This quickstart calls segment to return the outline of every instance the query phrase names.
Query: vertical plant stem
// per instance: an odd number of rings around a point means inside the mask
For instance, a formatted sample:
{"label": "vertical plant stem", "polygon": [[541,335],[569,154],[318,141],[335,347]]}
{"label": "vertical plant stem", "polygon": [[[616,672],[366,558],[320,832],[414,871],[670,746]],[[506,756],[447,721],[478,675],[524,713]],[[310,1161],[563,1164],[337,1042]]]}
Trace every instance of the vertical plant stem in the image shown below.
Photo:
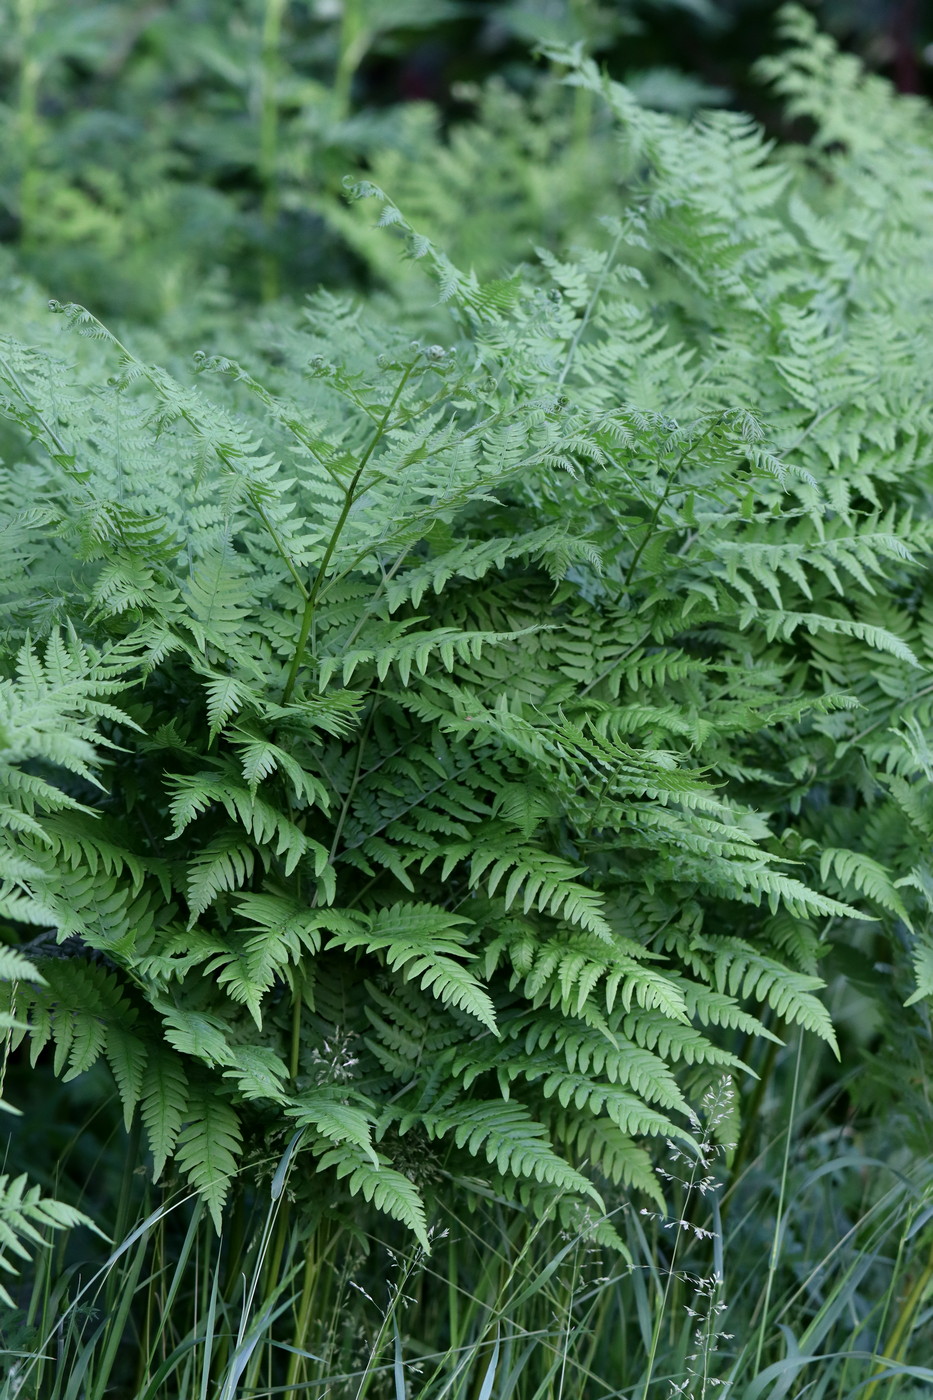
{"label": "vertical plant stem", "polygon": [[287,1389],[298,1386],[304,1379],[305,1365],[306,1358],[298,1354],[298,1349],[306,1349],[308,1332],[310,1327],[312,1305],[318,1274],[319,1261],[317,1247],[317,1231],[311,1234],[306,1246],[301,1295],[291,1344],[297,1349],[290,1355],[285,1384]]}
{"label": "vertical plant stem", "polygon": [[[307,1351],[315,1300],[320,1304],[319,1292],[322,1278],[326,1272],[333,1273],[336,1264],[331,1259],[325,1272],[326,1259],[338,1237],[337,1233],[329,1228],[327,1220],[322,1220],[310,1235],[306,1245],[302,1288],[292,1341],[296,1350],[290,1357],[286,1378],[286,1388],[298,1386],[304,1378],[307,1370],[307,1358],[298,1354],[298,1350]],[[327,1312],[319,1306],[319,1317]]]}
{"label": "vertical plant stem", "polygon": [[398,1311],[405,1301],[405,1292],[412,1274],[421,1256],[419,1251],[407,1257],[391,1293],[390,1300],[372,1344],[354,1400],[364,1400],[376,1371],[378,1359],[391,1324],[395,1322]]}
{"label": "vertical plant stem", "polygon": [[[741,1174],[750,1150],[763,1099],[772,1078],[778,1051],[781,1047],[777,1041],[771,1041],[768,1046],[763,1067],[756,1082],[744,1116],[744,1121],[738,1145],[730,1166],[731,1179],[733,1184],[737,1182]],[[744,1054],[738,1057],[744,1060]]]}
{"label": "vertical plant stem", "polygon": [[626,574],[620,591],[616,599],[617,604],[621,602],[631,584],[635,571],[645,549],[655,533],[661,512],[667,501],[681,468],[690,454],[715,432],[722,422],[723,417],[720,413],[695,441],[683,449],[676,462],[669,471],[663,492],[657,501],[647,524],[645,535],[636,549]]}
{"label": "vertical plant stem", "polygon": [[[586,158],[589,148],[591,134],[595,95],[589,87],[577,86],[574,92],[573,143],[582,162]],[[587,42],[590,31],[589,16],[588,12],[590,0],[571,0],[571,11],[587,51],[591,48]]]}
{"label": "vertical plant stem", "polygon": [[334,113],[336,121],[344,121],[349,114],[353,76],[366,51],[367,39],[362,6],[359,0],[343,0],[338,55],[333,85]]}
{"label": "vertical plant stem", "polygon": [[622,243],[623,233],[621,228],[617,233],[610,248],[607,253],[600,273],[595,283],[586,307],[569,346],[556,385],[557,390],[561,389],[571,368],[576,351],[590,321]]}
{"label": "vertical plant stem", "polygon": [[[61,1250],[64,1241],[60,1241],[55,1249],[47,1248],[39,1252],[34,1270],[33,1285],[25,1319],[26,1328],[34,1329],[40,1337],[47,1337],[51,1330],[53,1280],[53,1261],[57,1252]],[[46,1361],[53,1359],[45,1356],[45,1347],[37,1351],[34,1367],[36,1396],[45,1393],[44,1388]]]}
{"label": "vertical plant stem", "polygon": [[460,1345],[460,1312],[458,1254],[456,1243],[452,1235],[448,1238],[447,1295],[447,1305],[450,1352],[455,1355]]}
{"label": "vertical plant stem", "polygon": [[771,1249],[769,1255],[767,1278],[756,1349],[755,1374],[759,1374],[765,1339],[772,1289],[782,1242],[782,1232],[790,1154],[797,1100],[803,1041],[802,1035],[798,1035],[797,1052],[795,1063],[793,1085],[786,1132],[778,1202]]}
{"label": "vertical plant stem", "polygon": [[42,66],[31,51],[38,20],[38,0],[17,0],[16,11],[18,36],[21,53],[17,110],[17,121],[20,165],[19,197],[20,243],[25,251],[34,243],[39,205],[39,172],[36,165],[41,129],[39,110],[39,84]]}
{"label": "vertical plant stem", "polygon": [[[880,1349],[883,1359],[878,1361],[875,1377],[864,1391],[864,1400],[871,1400],[883,1378],[882,1374],[889,1362],[901,1363],[916,1314],[933,1278],[933,1242],[926,1261],[910,1288],[901,1306],[887,1342]],[[888,1377],[887,1389],[892,1396],[897,1379],[895,1374]]]}
{"label": "vertical plant stem", "polygon": [[[275,1221],[275,1231],[266,1269],[267,1293],[271,1295],[281,1274],[281,1269],[291,1225],[291,1204],[287,1196],[280,1202]],[[261,1258],[257,1263],[257,1270],[262,1266]]]}
{"label": "vertical plant stem", "polygon": [[[296,968],[294,972],[294,985],[292,989],[290,1049],[289,1058],[289,1074],[293,1084],[297,1078],[300,1062],[301,1028],[301,1015],[304,985],[300,968]],[[314,907],[316,903],[316,894],[309,907]]]}
{"label": "vertical plant stem", "polygon": [[292,695],[313,623],[319,594],[332,558],[353,504],[358,498],[358,488],[372,454],[384,436],[397,403],[418,361],[414,360],[406,366],[390,402],[372,437],[346,490],[343,505],[305,602],[298,639],[283,694],[283,704],[288,704]]}
{"label": "vertical plant stem", "polygon": [[[669,1307],[672,1290],[676,1282],[675,1264],[678,1253],[681,1234],[679,1227],[675,1233],[671,1257],[666,1273],[665,1284],[652,1330],[652,1334],[644,1382],[640,1392],[640,1400],[646,1400],[652,1380],[661,1335],[665,1322],[665,1318],[669,1316]],[[686,1184],[684,1210],[692,1195],[696,1184],[697,1173],[702,1171],[702,1149],[698,1146],[696,1158],[692,1166],[689,1180]],[[673,1320],[671,1316],[671,1339],[673,1343]]]}
{"label": "vertical plant stem", "polygon": [[261,41],[260,93],[259,172],[262,192],[261,215],[265,240],[261,257],[261,297],[267,303],[279,295],[279,264],[272,245],[279,211],[278,160],[279,107],[278,98],[282,21],[286,0],[266,0]]}
{"label": "vertical plant stem", "polygon": [[[118,1245],[130,1232],[132,1214],[132,1198],[135,1172],[141,1157],[142,1126],[140,1114],[136,1113],[127,1140],[113,1235],[114,1240]],[[117,1302],[116,1291],[119,1285],[116,1270],[107,1274],[104,1293],[104,1311],[107,1315],[112,1312]]]}

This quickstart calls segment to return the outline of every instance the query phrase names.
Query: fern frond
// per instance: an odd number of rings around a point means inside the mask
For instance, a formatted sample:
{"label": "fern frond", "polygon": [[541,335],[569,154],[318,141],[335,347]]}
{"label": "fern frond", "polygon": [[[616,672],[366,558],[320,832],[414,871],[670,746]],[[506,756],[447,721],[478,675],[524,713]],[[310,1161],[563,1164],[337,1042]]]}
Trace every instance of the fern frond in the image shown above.
{"label": "fern frond", "polygon": [[256,850],[239,832],[230,831],[213,839],[188,863],[187,894],[192,926],[222,892],[242,888],[253,873],[256,860]]}
{"label": "fern frond", "polygon": [[161,1176],[167,1160],[173,1156],[189,1103],[189,1086],[182,1060],[170,1050],[160,1048],[157,1054],[151,1055],[144,1070],[141,1091],[141,1113],[153,1159],[153,1179],[158,1180]]}
{"label": "fern frond", "polygon": [[380,1161],[372,1142],[373,1119],[360,1108],[341,1100],[333,1092],[318,1089],[307,1091],[291,1102],[286,1112],[288,1116],[303,1126],[314,1130],[320,1138],[334,1144],[348,1143],[363,1151],[375,1170],[379,1168]]}
{"label": "fern frond", "polygon": [[241,1130],[235,1111],[211,1090],[198,1084],[191,1086],[186,1107],[187,1122],[180,1132],[175,1149],[178,1165],[206,1203],[218,1235],[222,1230],[223,1208],[237,1165],[241,1144]]}
{"label": "fern frond", "polygon": [[378,1165],[373,1165],[367,1150],[349,1141],[345,1141],[323,1153],[317,1164],[319,1171],[333,1169],[338,1180],[346,1180],[351,1197],[359,1194],[382,1212],[399,1221],[410,1229],[426,1252],[431,1251],[423,1202],[414,1184],[405,1176],[391,1167],[386,1159],[379,1154]]}
{"label": "fern frond", "polygon": [[15,948],[0,945],[0,981],[7,982],[25,981],[45,985],[46,980],[38,968],[26,957]]}
{"label": "fern frond", "polygon": [[[600,1195],[592,1184],[555,1153],[549,1143],[545,1129],[522,1105],[493,1100],[465,1103],[437,1114],[427,1113],[418,1118],[431,1138],[438,1138],[451,1133],[455,1146],[475,1157],[482,1153],[503,1177],[516,1179],[529,1178],[543,1184],[589,1198],[602,1210],[603,1205]],[[411,1122],[404,1114],[399,1121],[399,1132],[411,1126]]]}
{"label": "fern frond", "polygon": [[460,930],[470,926],[470,921],[429,905],[398,904],[388,909],[378,910],[365,930],[331,933],[330,945],[350,949],[363,947],[369,952],[384,952],[388,967],[398,970],[442,1001],[476,1018],[495,1035],[497,1031],[494,1005],[478,979],[455,958],[464,956],[466,937]]}
{"label": "fern frond", "polygon": [[[14,1177],[7,1174],[0,1175],[0,1270],[9,1275],[17,1275],[18,1271],[11,1260],[29,1261],[31,1254],[30,1246],[43,1246],[47,1244],[42,1232],[87,1227],[106,1239],[88,1215],[58,1200],[43,1196],[39,1185],[30,1185],[26,1173]],[[17,1306],[7,1288],[0,1281],[0,1300],[11,1309]]]}

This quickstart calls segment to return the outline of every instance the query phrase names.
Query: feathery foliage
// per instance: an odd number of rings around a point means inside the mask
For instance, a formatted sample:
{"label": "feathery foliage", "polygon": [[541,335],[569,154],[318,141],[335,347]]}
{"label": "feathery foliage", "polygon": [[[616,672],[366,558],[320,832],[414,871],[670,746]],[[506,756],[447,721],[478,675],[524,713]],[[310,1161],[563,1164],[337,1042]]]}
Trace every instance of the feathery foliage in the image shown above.
{"label": "feathery foliage", "polygon": [[[203,1196],[217,1225],[244,1149],[299,1138],[308,1166],[294,1192],[313,1211],[362,1195],[426,1243],[437,1174],[468,1200],[489,1191],[538,1211],[602,1208],[608,1183],[657,1195],[650,1141],[691,1137],[690,1104],[755,1044],[794,1024],[835,1043],[818,967],[832,943],[885,938],[891,963],[913,960],[920,1000],[933,985],[927,856],[928,554],[930,118],[842,60],[792,11],[788,52],[767,74],[819,131],[808,152],[773,147],[746,116],[713,111],[690,123],[648,111],[577,52],[553,54],[618,124],[620,193],[587,245],[489,276],[462,269],[371,182],[353,189],[431,278],[440,302],[414,325],[403,308],[316,295],[300,316],[257,327],[229,354],[196,354],[194,373],[164,367],[78,306],[0,341],[1,410],[10,427],[3,480],[2,852],[4,926],[42,974],[8,993],[11,1044],[24,1037],[67,1078],[108,1062],[128,1124],[140,1115],[157,1177],[171,1161]],[[600,1239],[625,1248],[608,1222]]]}

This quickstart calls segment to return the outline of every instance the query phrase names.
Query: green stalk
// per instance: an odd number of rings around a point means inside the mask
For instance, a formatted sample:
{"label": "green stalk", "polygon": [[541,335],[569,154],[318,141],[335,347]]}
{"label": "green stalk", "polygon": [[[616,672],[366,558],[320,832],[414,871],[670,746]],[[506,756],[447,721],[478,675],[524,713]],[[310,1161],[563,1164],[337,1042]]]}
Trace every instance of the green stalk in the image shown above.
{"label": "green stalk", "polygon": [[[316,1246],[318,1231],[313,1231],[306,1245],[301,1295],[292,1340],[294,1348],[305,1348],[307,1335],[310,1327],[312,1307],[320,1266],[320,1260]],[[299,1355],[297,1350],[290,1355],[285,1384],[287,1390],[298,1387],[304,1379],[305,1357]]]}
{"label": "green stalk", "polygon": [[755,1375],[759,1374],[770,1304],[771,1293],[778,1262],[784,1214],[790,1154],[797,1100],[803,1040],[801,1035],[798,1040],[791,1100],[782,1165],[780,1188],[771,1249],[769,1256],[767,1278],[762,1312],[759,1327],[755,1361]]}
{"label": "green stalk", "polygon": [[[53,1299],[53,1260],[62,1265],[63,1239],[54,1246],[39,1251],[34,1266],[33,1283],[25,1318],[27,1328],[35,1330],[44,1339],[54,1332],[54,1319],[59,1311]],[[35,1372],[35,1394],[42,1394],[46,1376],[46,1363],[54,1364],[54,1357],[45,1355],[44,1348],[38,1348],[29,1369]]]}
{"label": "green stalk", "polygon": [[[321,1280],[334,1275],[334,1261],[326,1270],[327,1256],[336,1245],[339,1234],[329,1227],[327,1220],[322,1220],[310,1236],[306,1246],[305,1261],[301,1293],[293,1337],[294,1348],[307,1351],[315,1301],[322,1302],[319,1296]],[[307,1359],[296,1351],[290,1357],[286,1378],[286,1391],[291,1387],[298,1387],[304,1378]],[[327,1315],[326,1306],[319,1306],[318,1315]]]}
{"label": "green stalk", "polygon": [[619,229],[606,256],[600,273],[594,285],[589,299],[566,354],[562,368],[558,376],[556,388],[561,390],[572,365],[577,349],[592,316],[615,260],[623,239],[623,230]]}
{"label": "green stalk", "polygon": [[[585,160],[589,149],[592,127],[595,94],[589,87],[579,86],[574,90],[573,143],[577,150],[581,161]],[[591,52],[588,41],[590,29],[589,18],[589,0],[571,0],[571,11],[587,51]]]}
{"label": "green stalk", "polygon": [[658,499],[647,524],[646,534],[636,549],[616,601],[617,606],[627,592],[642,554],[655,533],[660,514],[667,501],[680,469],[690,454],[702,443],[721,425],[723,415],[719,415],[699,437],[695,442],[684,448],[677,460],[669,472],[663,493]]}
{"label": "green stalk", "polygon": [[[640,1393],[640,1400],[646,1400],[653,1377],[660,1339],[666,1317],[669,1317],[672,1342],[674,1311],[669,1309],[672,1290],[678,1281],[675,1275],[675,1266],[682,1232],[677,1228],[674,1235],[674,1242],[666,1274],[664,1287],[653,1326],[645,1377]],[[696,1185],[697,1173],[701,1171],[703,1160],[702,1149],[698,1148],[684,1196],[684,1211],[692,1196]],[[706,1132],[711,1131],[707,1125]]]}
{"label": "green stalk", "polygon": [[[161,1355],[161,1363],[166,1364],[169,1346],[165,1330],[165,1320],[173,1317],[177,1298],[187,1275],[187,1266],[197,1243],[204,1216],[203,1198],[198,1198],[194,1205],[182,1245],[173,1264],[171,1280],[167,1293],[158,1299],[158,1313],[151,1347],[141,1348],[141,1373],[138,1387],[141,1393],[150,1372],[157,1367]],[[195,1320],[197,1315],[197,1299],[195,1290],[194,1306]],[[150,1283],[149,1293],[150,1299],[154,1288]],[[162,1329],[157,1325],[162,1321]]]}
{"label": "green stalk", "polygon": [[91,1373],[93,1377],[87,1388],[89,1393],[105,1396],[110,1389],[110,1378],[126,1333],[131,1309],[150,1241],[143,1235],[137,1242],[135,1249],[125,1262],[121,1261],[119,1272],[120,1287],[114,1311],[107,1310],[107,1326],[101,1331],[102,1348],[88,1346],[87,1350],[91,1353]]}
{"label": "green stalk", "polygon": [[452,1234],[448,1239],[447,1292],[447,1308],[450,1348],[452,1354],[456,1353],[460,1345],[461,1328],[457,1248]]}
{"label": "green stalk", "polygon": [[[241,1346],[245,1335],[247,1320],[252,1311],[260,1277],[266,1278],[266,1300],[273,1299],[279,1288],[285,1251],[291,1232],[291,1204],[287,1191],[288,1179],[303,1138],[303,1130],[299,1130],[292,1138],[278,1165],[271,1188],[271,1198],[254,1266],[252,1279],[246,1288],[243,1305],[243,1319],[236,1345]],[[256,1378],[260,1356],[258,1346],[250,1360],[247,1378]]]}
{"label": "green stalk", "polygon": [[[901,1306],[888,1340],[880,1350],[882,1359],[877,1364],[875,1377],[864,1391],[864,1400],[870,1400],[882,1380],[884,1371],[890,1362],[901,1363],[917,1312],[933,1278],[933,1243],[929,1255],[919,1274],[915,1280]],[[893,1375],[888,1378],[888,1389],[892,1390],[895,1379]]]}
{"label": "green stalk", "polygon": [[285,0],[266,0],[261,42],[260,127],[259,132],[259,173],[262,191],[261,215],[265,238],[261,261],[261,297],[266,302],[274,300],[279,295],[279,266],[271,245],[279,210],[278,163],[278,139],[279,127],[278,84],[282,23]]}
{"label": "green stalk", "polygon": [[[745,1113],[745,1118],[738,1145],[730,1166],[731,1179],[733,1184],[737,1182],[741,1174],[748,1156],[764,1096],[772,1078],[778,1050],[781,1048],[779,1042],[773,1041],[769,1043],[761,1073],[756,1082]],[[738,1057],[744,1061],[744,1053]]]}
{"label": "green stalk", "polygon": [[380,1326],[372,1343],[354,1400],[364,1400],[376,1371],[376,1365],[384,1343],[390,1324],[395,1321],[397,1312],[404,1301],[410,1278],[420,1258],[420,1251],[408,1256],[387,1308],[381,1320]]}
{"label": "green stalk", "polygon": [[298,639],[283,694],[283,704],[288,704],[294,689],[302,659],[313,624],[318,597],[335,550],[353,505],[358,498],[358,489],[361,479],[373,453],[385,434],[392,414],[407,383],[418,362],[414,360],[406,366],[400,381],[366,449],[346,490],[342,508],[319,567],[305,602]]}
{"label": "green stalk", "polygon": [[361,0],[343,0],[338,55],[333,85],[334,113],[336,121],[344,121],[349,114],[351,89],[353,77],[366,51],[369,39],[364,20]]}
{"label": "green stalk", "polygon": [[17,112],[18,137],[21,168],[19,192],[20,242],[25,250],[33,243],[39,206],[39,173],[36,167],[36,158],[40,140],[41,126],[39,111],[39,85],[41,74],[41,63],[30,54],[31,43],[38,27],[38,0],[16,0],[17,27],[21,53]]}
{"label": "green stalk", "polygon": [[[141,1141],[142,1125],[138,1112],[134,1117],[126,1145],[125,1156],[113,1233],[113,1239],[118,1242],[127,1237],[131,1227],[131,1209],[135,1171],[141,1160]],[[103,1311],[108,1315],[112,1313],[117,1302],[117,1294],[123,1292],[115,1271],[111,1271],[105,1280]]]}

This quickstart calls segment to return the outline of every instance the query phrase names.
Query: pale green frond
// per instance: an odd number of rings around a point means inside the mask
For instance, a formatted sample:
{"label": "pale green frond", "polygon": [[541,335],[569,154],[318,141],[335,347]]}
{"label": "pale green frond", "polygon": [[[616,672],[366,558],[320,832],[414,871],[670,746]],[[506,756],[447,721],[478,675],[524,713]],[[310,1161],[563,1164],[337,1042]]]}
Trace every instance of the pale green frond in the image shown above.
{"label": "pale green frond", "polygon": [[199,1084],[191,1087],[186,1108],[187,1121],[177,1140],[175,1153],[179,1166],[206,1203],[218,1235],[222,1231],[224,1203],[229,1192],[241,1147],[241,1132],[238,1117],[232,1108],[210,1089]]}

